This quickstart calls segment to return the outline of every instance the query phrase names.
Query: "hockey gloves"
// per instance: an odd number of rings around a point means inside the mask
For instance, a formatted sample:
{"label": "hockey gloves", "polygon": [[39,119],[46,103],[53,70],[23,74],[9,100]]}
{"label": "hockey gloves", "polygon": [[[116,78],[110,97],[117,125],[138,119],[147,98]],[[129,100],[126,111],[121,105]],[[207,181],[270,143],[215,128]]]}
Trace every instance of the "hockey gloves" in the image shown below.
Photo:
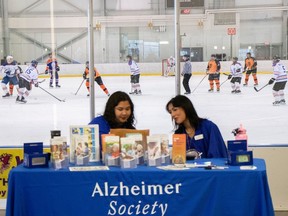
{"label": "hockey gloves", "polygon": [[84,80],[86,79],[86,73],[82,73],[84,74],[82,75]]}
{"label": "hockey gloves", "polygon": [[274,83],[275,79],[276,78],[271,78],[268,83],[270,85]]}
{"label": "hockey gloves", "polygon": [[228,74],[228,79],[229,81],[232,77],[231,73],[229,76]]}
{"label": "hockey gloves", "polygon": [[36,87],[39,87],[38,81],[37,83],[34,83],[35,88]]}
{"label": "hockey gloves", "polygon": [[58,66],[56,66],[56,71],[60,71],[60,67]]}
{"label": "hockey gloves", "polygon": [[48,70],[45,70],[45,74],[48,74]]}

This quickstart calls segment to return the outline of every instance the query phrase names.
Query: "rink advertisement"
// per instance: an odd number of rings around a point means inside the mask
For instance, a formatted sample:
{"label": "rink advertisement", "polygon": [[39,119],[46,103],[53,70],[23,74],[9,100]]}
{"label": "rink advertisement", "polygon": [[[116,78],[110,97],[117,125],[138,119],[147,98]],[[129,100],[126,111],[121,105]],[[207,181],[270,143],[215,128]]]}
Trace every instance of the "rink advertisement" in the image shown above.
{"label": "rink advertisement", "polygon": [[23,148],[18,147],[12,148],[6,147],[8,148],[2,147],[0,149],[0,175],[1,173],[0,182],[0,199],[5,199],[7,198],[8,178],[8,177],[10,170],[23,162]]}
{"label": "rink advertisement", "polygon": [[[1,147],[0,150],[0,199],[6,199],[7,197],[8,181],[8,177],[10,170],[22,163],[23,163],[23,148],[21,147]],[[50,150],[47,148],[44,148],[45,153],[46,152]]]}

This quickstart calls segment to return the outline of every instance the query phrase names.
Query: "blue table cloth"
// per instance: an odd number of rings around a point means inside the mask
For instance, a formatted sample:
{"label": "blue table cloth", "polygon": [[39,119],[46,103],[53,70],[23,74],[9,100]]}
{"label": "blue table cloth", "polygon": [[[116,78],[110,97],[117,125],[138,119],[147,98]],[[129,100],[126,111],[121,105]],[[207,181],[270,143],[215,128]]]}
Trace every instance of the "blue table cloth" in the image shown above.
{"label": "blue table cloth", "polygon": [[[207,170],[203,168],[196,168],[178,171],[170,170],[162,170],[154,167],[140,166],[134,169],[122,169],[118,167],[110,167],[110,170],[100,171],[80,171],[72,172],[67,169],[61,170],[54,170],[50,168],[40,168],[30,169],[19,166],[11,170],[9,177],[6,216],[58,216],[63,215],[68,216],[93,216],[120,215],[190,216],[194,215],[201,216],[267,216],[274,215],[273,207],[268,184],[265,163],[264,159],[254,159],[254,165],[258,168],[254,170],[242,170],[237,166],[231,166],[227,169],[221,170]],[[211,159],[212,163],[218,165],[225,165],[225,161],[221,159]]]}

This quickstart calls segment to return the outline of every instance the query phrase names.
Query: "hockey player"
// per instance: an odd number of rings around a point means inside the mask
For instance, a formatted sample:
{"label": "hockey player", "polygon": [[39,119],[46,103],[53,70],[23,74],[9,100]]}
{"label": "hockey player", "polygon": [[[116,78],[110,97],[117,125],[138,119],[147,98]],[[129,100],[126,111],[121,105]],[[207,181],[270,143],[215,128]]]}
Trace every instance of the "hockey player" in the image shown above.
{"label": "hockey player", "polygon": [[169,76],[169,73],[173,71],[175,74],[175,58],[172,56],[171,55],[169,59],[167,59],[167,68],[164,75],[165,77]]}
{"label": "hockey player", "polygon": [[31,87],[31,83],[33,83],[35,87],[38,87],[38,72],[37,67],[38,63],[36,60],[32,60],[31,63],[31,65],[27,67],[27,68],[24,72],[20,74],[19,81],[19,88],[18,95],[16,99],[16,102],[22,103],[26,103],[27,102],[25,98],[27,98],[29,95],[32,88]]}
{"label": "hockey player", "polygon": [[273,95],[275,100],[273,103],[273,105],[285,105],[286,103],[284,95],[284,91],[287,81],[287,71],[285,66],[281,63],[280,62],[280,57],[276,56],[274,56],[272,65],[273,67],[273,78],[270,79],[268,83],[270,85],[274,83],[272,90],[273,90]]}
{"label": "hockey player", "polygon": [[211,57],[210,61],[209,61],[207,66],[206,73],[209,75],[208,78],[210,86],[210,90],[209,88],[208,92],[213,92],[214,90],[214,83],[215,83],[217,90],[217,92],[220,92],[220,80],[219,82],[220,74],[221,65],[220,62],[216,59],[216,55],[212,54]]}
{"label": "hockey player", "polygon": [[55,75],[55,84],[57,88],[58,88],[62,87],[59,84],[59,76],[58,72],[60,71],[60,67],[59,66],[56,58],[54,53],[49,53],[49,58],[46,63],[47,64],[45,72],[45,74],[50,74],[50,84],[49,82],[50,88],[53,88],[54,73]]}
{"label": "hockey player", "polygon": [[242,71],[243,71],[241,63],[238,62],[238,58],[237,57],[233,57],[233,61],[231,66],[230,67],[231,74],[228,77],[228,79],[231,79],[230,83],[231,83],[232,90],[231,93],[241,93],[240,87],[242,76]]}
{"label": "hockey player", "polygon": [[140,77],[140,70],[138,66],[134,60],[133,60],[131,55],[127,55],[128,64],[130,68],[131,75],[130,78],[131,88],[131,92],[128,94],[133,94],[140,95],[142,94],[140,85],[139,81]]}
{"label": "hockey player", "polygon": [[[94,67],[94,79],[95,81],[106,94],[107,96],[111,96],[110,95],[105,85],[104,85],[100,74],[96,67]],[[89,61],[86,61],[86,66],[85,70],[83,74],[83,79],[85,80],[86,78],[86,87],[88,91],[89,93],[86,95],[89,96],[90,90],[89,73]]]}
{"label": "hockey player", "polygon": [[17,65],[16,65],[14,60],[13,62],[13,58],[12,56],[8,56],[6,57],[6,61],[4,64],[2,68],[2,71],[4,71],[5,75],[2,80],[1,85],[4,92],[3,98],[6,98],[10,96],[10,94],[7,87],[7,84],[11,82],[12,85],[16,87],[17,91],[19,90],[18,81],[17,76],[20,72]]}
{"label": "hockey player", "polygon": [[258,81],[256,73],[257,73],[257,62],[255,58],[253,57],[251,57],[251,53],[249,51],[246,55],[244,70],[245,71],[246,71],[245,79],[245,83],[242,85],[246,86],[248,85],[249,77],[251,73],[252,73],[252,74],[254,81],[254,86],[256,86],[258,85]]}
{"label": "hockey player", "polygon": [[184,88],[186,92],[183,94],[191,94],[191,91],[189,85],[189,81],[192,75],[192,66],[190,60],[190,56],[188,55],[184,55],[183,58],[184,62],[185,61],[181,75],[184,77],[182,83]]}
{"label": "hockey player", "polygon": [[[19,80],[19,75],[24,72],[23,71],[22,69],[18,64],[16,60],[14,60],[14,64],[17,65],[18,69],[19,69],[19,73],[16,75],[18,80]],[[11,80],[9,82],[9,92],[12,97],[13,94],[14,86]]]}

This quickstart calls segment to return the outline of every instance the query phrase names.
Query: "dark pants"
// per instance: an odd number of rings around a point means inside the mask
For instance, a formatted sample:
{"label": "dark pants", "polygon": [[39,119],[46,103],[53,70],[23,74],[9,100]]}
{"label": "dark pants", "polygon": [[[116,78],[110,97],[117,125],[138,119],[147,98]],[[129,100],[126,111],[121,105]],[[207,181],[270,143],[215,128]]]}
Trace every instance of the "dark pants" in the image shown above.
{"label": "dark pants", "polygon": [[189,81],[192,75],[193,74],[186,74],[182,75],[184,76],[183,82],[182,83],[184,88],[187,93],[191,93],[191,91],[189,85]]}

